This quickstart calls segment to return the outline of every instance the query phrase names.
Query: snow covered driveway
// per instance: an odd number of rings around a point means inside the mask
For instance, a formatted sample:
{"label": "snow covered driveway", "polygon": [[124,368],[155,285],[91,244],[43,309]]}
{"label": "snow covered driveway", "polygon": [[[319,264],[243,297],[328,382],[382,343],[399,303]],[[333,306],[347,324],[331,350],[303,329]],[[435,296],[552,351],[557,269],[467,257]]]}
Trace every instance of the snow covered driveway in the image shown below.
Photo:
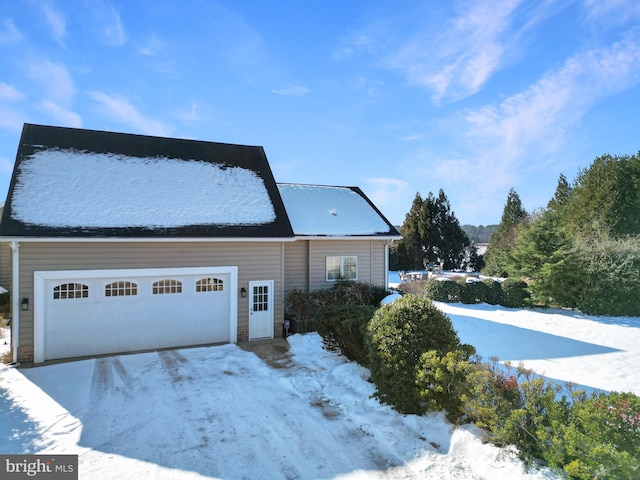
{"label": "snow covered driveway", "polygon": [[374,387],[366,381],[366,370],[322,349],[318,335],[290,336],[293,365],[286,369],[271,368],[255,355],[232,345],[115,356],[18,370],[0,366],[0,453],[79,453],[80,479],[134,479],[147,478],[180,480],[200,478],[249,479],[292,478],[386,478],[488,479],[551,478],[543,473],[526,475],[519,463],[494,446],[482,444],[471,426],[452,431],[440,415],[420,417],[399,415],[370,397]]}

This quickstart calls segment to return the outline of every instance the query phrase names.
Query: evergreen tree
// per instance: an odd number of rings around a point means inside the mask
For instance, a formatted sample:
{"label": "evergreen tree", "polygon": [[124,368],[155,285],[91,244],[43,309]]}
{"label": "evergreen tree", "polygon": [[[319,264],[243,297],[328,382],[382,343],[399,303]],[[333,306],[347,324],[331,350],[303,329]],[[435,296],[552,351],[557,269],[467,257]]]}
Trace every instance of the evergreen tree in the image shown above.
{"label": "evergreen tree", "polygon": [[471,243],[465,232],[462,229],[457,218],[451,210],[450,202],[441,188],[438,197],[434,203],[436,212],[435,213],[432,244],[435,255],[434,261],[439,263],[442,262],[445,269],[455,269],[463,267],[467,248]]}
{"label": "evergreen tree", "polygon": [[508,276],[509,255],[515,248],[519,231],[527,218],[527,213],[523,206],[520,198],[515,189],[511,188],[508,194],[506,204],[504,208],[500,223],[497,229],[491,236],[490,243],[484,257],[485,266],[483,272],[488,275],[495,276]]}
{"label": "evergreen tree", "polygon": [[547,208],[550,209],[557,210],[564,207],[567,203],[571,194],[572,190],[565,176],[561,173],[559,177],[554,196],[548,203]]}
{"label": "evergreen tree", "polygon": [[423,269],[428,263],[442,264],[445,269],[461,268],[465,256],[466,250],[470,243],[469,239],[461,228],[459,222],[451,210],[450,204],[443,190],[441,189],[437,198],[430,192],[426,198],[422,199],[419,193],[416,194],[409,212],[406,216],[401,231],[403,238],[398,245],[398,255],[400,268],[405,270],[414,269]]}
{"label": "evergreen tree", "polygon": [[406,215],[401,230],[403,237],[399,242],[397,247],[398,261],[398,265],[401,270],[407,270],[424,268],[422,266],[424,255],[422,245],[423,236],[420,229],[423,201],[418,191],[414,199],[410,210]]}
{"label": "evergreen tree", "polygon": [[640,152],[635,155],[616,156],[606,155],[596,158],[590,167],[579,172],[571,195],[568,202],[564,222],[569,234],[587,236],[600,232],[605,232],[613,236],[636,235],[640,234]]}

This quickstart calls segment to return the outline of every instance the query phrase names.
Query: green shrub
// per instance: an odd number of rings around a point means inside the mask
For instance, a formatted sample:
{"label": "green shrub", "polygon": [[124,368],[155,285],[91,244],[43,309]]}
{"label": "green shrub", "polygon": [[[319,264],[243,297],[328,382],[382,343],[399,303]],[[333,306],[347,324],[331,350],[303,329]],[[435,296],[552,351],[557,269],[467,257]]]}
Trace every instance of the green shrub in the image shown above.
{"label": "green shrub", "polygon": [[284,302],[287,313],[295,315],[294,331],[298,333],[306,333],[316,329],[316,317],[319,310],[328,306],[343,305],[364,305],[377,306],[390,292],[383,287],[366,283],[342,280],[338,280],[331,288],[318,290],[308,293],[300,289],[291,289],[286,292]]}
{"label": "green shrub", "polygon": [[364,344],[364,338],[367,325],[375,313],[376,307],[369,305],[355,305],[344,304],[340,305],[326,305],[319,309],[315,317],[317,330],[321,336],[327,349],[341,353],[351,360],[366,366],[366,352]]}
{"label": "green shrub", "polygon": [[519,392],[521,404],[521,408],[514,408],[507,417],[498,419],[493,435],[492,441],[501,445],[511,444],[517,446],[519,456],[527,463],[532,463],[540,459],[544,459],[550,445],[555,432],[567,421],[570,409],[570,404],[564,395],[559,398],[562,388],[553,382],[549,382],[542,378],[531,378],[519,384]]}
{"label": "green shrub", "polygon": [[313,330],[312,319],[315,313],[315,308],[312,299],[308,293],[300,289],[293,289],[286,292],[284,300],[284,304],[288,314],[292,314],[295,315],[295,322],[294,329],[295,333],[306,333]]}
{"label": "green shrub", "polygon": [[426,281],[424,289],[424,294],[430,299],[434,301],[449,302],[453,303],[459,301],[459,295],[460,287],[456,282],[449,280],[440,280],[431,278]]}
{"label": "green shrub", "polygon": [[473,282],[467,283],[465,279],[459,282],[459,299],[461,303],[468,304],[477,304],[485,302],[488,296],[489,287],[481,282]]}
{"label": "green shrub", "polygon": [[435,350],[431,350],[422,354],[419,360],[416,378],[416,385],[425,410],[430,411],[437,411],[444,410],[449,421],[453,423],[460,423],[466,416],[466,405],[477,390],[478,379],[482,371],[480,366],[470,362],[467,353],[461,350],[446,352],[444,355]]}
{"label": "green shrub", "polygon": [[551,467],[562,468],[572,478],[587,480],[597,478],[628,479],[640,477],[640,398],[630,393],[595,393],[588,397],[580,391],[574,400],[569,421],[554,431],[544,456]]}
{"label": "green shrub", "polygon": [[344,280],[339,280],[330,289],[317,290],[311,293],[311,297],[315,305],[319,307],[330,304],[369,305],[377,306],[385,296],[389,294],[388,290],[383,287],[367,283]]}
{"label": "green shrub", "polygon": [[516,308],[525,306],[530,296],[527,289],[527,285],[524,281],[508,278],[501,283],[502,294],[501,297],[500,305],[511,308]]}
{"label": "green shrub", "polygon": [[423,413],[427,410],[420,396],[420,390],[416,384],[416,374],[420,358],[423,353],[433,350],[442,354],[460,348],[460,342],[449,318],[432,304],[430,300],[414,295],[406,295],[391,304],[384,305],[377,310],[367,328],[366,344],[371,378],[377,389],[376,395],[380,400],[393,406],[401,413]]}
{"label": "green shrub", "polygon": [[500,282],[490,279],[486,279],[481,282],[488,288],[485,291],[485,302],[491,305],[499,305],[501,301],[502,295],[502,287]]}
{"label": "green shrub", "polygon": [[570,257],[574,264],[578,264],[580,273],[579,293],[576,300],[576,307],[585,314],[595,315],[636,316],[640,315],[640,304],[637,300],[640,296],[640,243],[640,236],[631,236],[626,238],[614,239],[606,235],[602,235],[595,237],[576,241],[574,249],[570,252]]}
{"label": "green shrub", "polygon": [[492,433],[493,441],[500,444],[500,440],[493,434],[501,427],[503,421],[510,416],[513,410],[522,407],[522,399],[518,383],[518,377],[511,372],[509,363],[505,372],[498,366],[497,359],[492,359],[492,363],[481,363],[478,359],[476,369],[472,371],[473,376],[468,380],[471,387],[464,404],[464,412],[466,419],[487,430]]}

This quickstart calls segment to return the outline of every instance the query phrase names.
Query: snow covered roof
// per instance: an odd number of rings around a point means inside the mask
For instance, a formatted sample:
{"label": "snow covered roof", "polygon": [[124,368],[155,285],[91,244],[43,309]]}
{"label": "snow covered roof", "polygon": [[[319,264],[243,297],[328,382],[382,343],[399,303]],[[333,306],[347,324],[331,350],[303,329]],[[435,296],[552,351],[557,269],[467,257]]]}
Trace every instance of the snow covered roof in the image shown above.
{"label": "snow covered roof", "polygon": [[293,233],[266,157],[262,148],[227,144],[25,124],[19,146],[13,175],[0,227],[0,234],[7,236],[48,236],[241,237],[292,237]]}
{"label": "snow covered roof", "polygon": [[399,237],[399,233],[378,210],[360,189],[356,187],[347,187],[312,185],[278,183],[279,190],[295,234],[299,236],[386,236]]}

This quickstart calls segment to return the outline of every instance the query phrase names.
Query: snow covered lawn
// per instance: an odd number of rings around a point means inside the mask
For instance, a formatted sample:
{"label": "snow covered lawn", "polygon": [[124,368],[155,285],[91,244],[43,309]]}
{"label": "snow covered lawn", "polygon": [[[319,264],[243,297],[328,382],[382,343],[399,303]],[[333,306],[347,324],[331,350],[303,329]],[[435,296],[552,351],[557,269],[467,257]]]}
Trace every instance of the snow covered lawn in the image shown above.
{"label": "snow covered lawn", "polygon": [[519,363],[559,383],[572,382],[588,390],[597,389],[608,391],[631,392],[640,396],[640,317],[605,317],[587,316],[577,312],[550,309],[541,310],[512,309],[484,304],[478,305],[448,304],[437,302],[438,307],[451,318],[462,342],[473,344],[486,361],[492,356],[497,356],[501,362],[509,359],[514,366]]}
{"label": "snow covered lawn", "polygon": [[[0,453],[79,453],[80,479],[308,478],[372,478],[497,479],[554,478],[547,472],[525,473],[521,464],[503,451],[482,442],[479,433],[469,426],[452,430],[440,414],[422,417],[399,415],[370,397],[374,390],[362,368],[322,349],[320,338],[315,334],[290,336],[291,364],[288,368],[272,368],[253,354],[233,345],[116,356],[19,370],[0,366]],[[463,342],[474,344],[485,358],[494,355],[540,369],[547,376],[598,388],[640,392],[640,374],[634,370],[640,360],[640,319],[584,317],[575,313],[513,310],[485,305],[470,306],[438,304],[452,318]]]}

